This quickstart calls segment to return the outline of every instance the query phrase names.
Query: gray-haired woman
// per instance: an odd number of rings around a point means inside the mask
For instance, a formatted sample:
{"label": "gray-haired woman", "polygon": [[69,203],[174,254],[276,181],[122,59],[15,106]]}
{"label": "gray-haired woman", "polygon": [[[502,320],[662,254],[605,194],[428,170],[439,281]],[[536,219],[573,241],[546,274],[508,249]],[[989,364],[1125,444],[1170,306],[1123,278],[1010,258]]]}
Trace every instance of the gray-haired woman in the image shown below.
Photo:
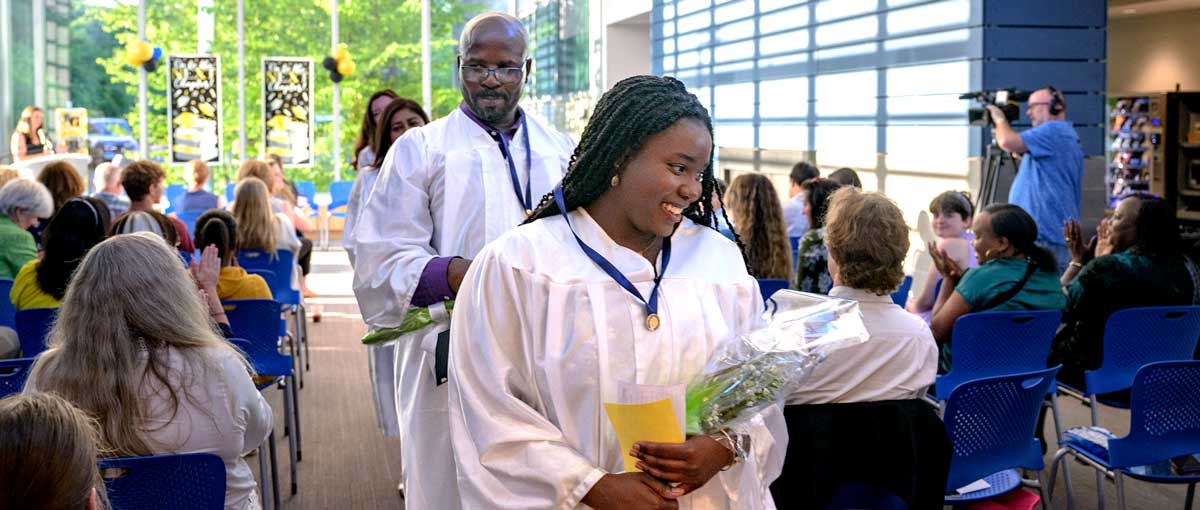
{"label": "gray-haired woman", "polygon": [[36,257],[36,242],[27,229],[37,223],[38,219],[49,217],[53,211],[53,199],[46,187],[38,182],[26,179],[18,179],[9,182],[0,189],[0,279],[12,279],[24,264]]}

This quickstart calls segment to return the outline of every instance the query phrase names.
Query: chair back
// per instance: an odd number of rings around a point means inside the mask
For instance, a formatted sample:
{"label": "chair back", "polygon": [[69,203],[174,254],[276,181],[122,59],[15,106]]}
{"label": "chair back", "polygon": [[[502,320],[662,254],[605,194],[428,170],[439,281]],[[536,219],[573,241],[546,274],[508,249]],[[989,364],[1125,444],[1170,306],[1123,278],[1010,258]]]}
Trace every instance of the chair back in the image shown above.
{"label": "chair back", "polygon": [[911,276],[905,274],[905,276],[897,290],[890,295],[894,303],[901,307],[905,307],[909,296],[913,280]]}
{"label": "chair back", "polygon": [[1161,361],[1184,360],[1192,359],[1200,332],[1200,306],[1169,306],[1165,307],[1145,307],[1124,309],[1113,313],[1106,322],[1104,330],[1102,365],[1096,370],[1084,373],[1087,395],[1118,391],[1130,388],[1139,369],[1147,364]]}
{"label": "chair back", "polygon": [[0,360],[0,399],[21,392],[23,388],[32,364],[36,358],[30,357],[28,358],[8,359]]}
{"label": "chair back", "polygon": [[178,510],[206,510],[224,508],[226,485],[226,471],[222,459],[216,455],[208,453],[189,453],[141,457],[102,459],[98,461],[106,487],[112,510],[153,510],[167,508]]}
{"label": "chair back", "polygon": [[943,417],[952,446],[951,467],[946,487],[948,493],[994,473],[1008,469],[1019,468],[1041,470],[1044,466],[1040,444],[1034,434],[1041,405],[1060,367],[974,380],[961,384],[950,393]]}
{"label": "chair back", "polygon": [[950,371],[936,380],[936,394],[942,399],[951,394],[954,388],[969,380],[1008,374],[1021,373],[1044,369],[1062,315],[1060,310],[1037,310],[1029,311],[978,312],[963,315],[955,321],[952,336],[953,360]]}
{"label": "chair back", "polygon": [[22,357],[30,358],[35,357],[45,350],[45,340],[52,326],[59,308],[32,308],[17,311],[15,315],[16,329],[22,352]]}
{"label": "chair back", "polygon": [[1155,463],[1179,456],[1200,452],[1200,360],[1158,362],[1145,365],[1136,374],[1131,390],[1130,431],[1127,436],[1109,441],[1110,464],[1114,467],[1130,467]]}
{"label": "chair back", "polygon": [[171,184],[166,187],[164,194],[168,202],[168,205],[164,212],[168,214],[179,211],[179,203],[186,192],[186,186],[179,184]]}
{"label": "chair back", "polygon": [[13,280],[9,279],[0,279],[0,326],[7,327],[11,329],[15,329],[15,309],[10,299],[11,292],[13,284]]}
{"label": "chair back", "polygon": [[275,376],[286,376],[292,374],[291,356],[279,353],[279,344],[281,316],[279,304],[275,301],[263,299],[252,299],[248,300],[230,300],[222,302],[235,337],[249,341],[249,348],[242,348],[257,372],[262,375]]}
{"label": "chair back", "polygon": [[353,181],[337,181],[331,183],[330,187],[331,203],[327,206],[327,210],[332,215],[336,209],[347,206],[353,186]]}
{"label": "chair back", "polygon": [[225,192],[226,203],[232,203],[234,200],[236,187],[236,183],[231,182],[226,185],[224,194]]}
{"label": "chair back", "polygon": [[272,253],[260,250],[245,249],[238,252],[238,264],[249,272],[260,270],[271,271],[270,276],[266,273],[259,274],[265,278],[275,301],[280,303],[294,305],[300,304],[300,295],[298,290],[292,288],[292,276],[294,269],[294,255],[291,251],[281,250]]}
{"label": "chair back", "polygon": [[761,295],[764,301],[768,300],[774,293],[788,287],[788,282],[784,279],[758,279],[759,286]]}
{"label": "chair back", "polygon": [[294,184],[299,196],[306,198],[310,207],[314,208],[316,207],[315,200],[316,188],[314,183],[310,181],[294,181],[293,184]]}
{"label": "chair back", "polygon": [[185,211],[176,211],[176,216],[185,224],[190,237],[195,238],[195,225],[200,216],[207,211],[203,210],[187,210]]}

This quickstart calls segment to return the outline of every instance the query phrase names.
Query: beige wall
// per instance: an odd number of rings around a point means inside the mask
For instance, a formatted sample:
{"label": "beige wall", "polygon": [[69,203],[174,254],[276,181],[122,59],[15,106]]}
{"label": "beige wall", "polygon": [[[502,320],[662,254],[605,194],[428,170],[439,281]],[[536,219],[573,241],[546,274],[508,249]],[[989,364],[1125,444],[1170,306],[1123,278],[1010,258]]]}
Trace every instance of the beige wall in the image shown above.
{"label": "beige wall", "polygon": [[1111,18],[1108,29],[1108,48],[1107,91],[1110,96],[1133,93],[1165,92],[1174,90],[1177,82],[1184,91],[1200,91],[1200,59],[1196,56],[1195,48],[1200,39],[1200,10],[1185,10],[1152,15]]}

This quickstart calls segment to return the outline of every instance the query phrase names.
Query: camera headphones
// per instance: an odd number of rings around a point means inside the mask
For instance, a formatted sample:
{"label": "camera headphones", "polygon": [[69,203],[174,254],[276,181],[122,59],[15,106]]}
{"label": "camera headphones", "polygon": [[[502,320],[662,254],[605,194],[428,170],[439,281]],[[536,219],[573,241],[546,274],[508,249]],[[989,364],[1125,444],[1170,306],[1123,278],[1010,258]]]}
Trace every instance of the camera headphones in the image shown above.
{"label": "camera headphones", "polygon": [[1061,92],[1056,89],[1052,86],[1047,85],[1045,88],[1051,93],[1052,97],[1050,104],[1048,106],[1049,110],[1052,115],[1060,115],[1065,109],[1065,101]]}

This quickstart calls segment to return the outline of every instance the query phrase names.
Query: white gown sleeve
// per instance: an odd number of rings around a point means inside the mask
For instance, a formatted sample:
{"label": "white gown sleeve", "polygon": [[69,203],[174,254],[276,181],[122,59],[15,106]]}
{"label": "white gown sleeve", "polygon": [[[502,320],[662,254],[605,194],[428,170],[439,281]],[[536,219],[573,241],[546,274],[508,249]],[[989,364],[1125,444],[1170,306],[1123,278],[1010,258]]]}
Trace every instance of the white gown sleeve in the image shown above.
{"label": "white gown sleeve", "polygon": [[525,321],[533,320],[544,311],[527,309],[538,306],[525,297],[538,290],[517,279],[517,270],[501,261],[493,249],[487,248],[473,263],[466,276],[455,304],[451,329],[449,400],[451,437],[458,469],[458,480],[464,509],[501,508],[512,510],[573,509],[605,473],[567,443],[561,430],[530,402],[537,402],[538,388],[527,368],[528,351],[535,349],[526,333]]}
{"label": "white gown sleeve", "polygon": [[433,242],[435,231],[431,197],[440,197],[440,193],[432,189],[433,171],[426,150],[425,134],[420,130],[414,130],[399,139],[387,154],[381,166],[375,186],[364,202],[354,232],[356,258],[354,288],[365,323],[377,327],[396,327],[402,322],[425,265],[437,255]]}

